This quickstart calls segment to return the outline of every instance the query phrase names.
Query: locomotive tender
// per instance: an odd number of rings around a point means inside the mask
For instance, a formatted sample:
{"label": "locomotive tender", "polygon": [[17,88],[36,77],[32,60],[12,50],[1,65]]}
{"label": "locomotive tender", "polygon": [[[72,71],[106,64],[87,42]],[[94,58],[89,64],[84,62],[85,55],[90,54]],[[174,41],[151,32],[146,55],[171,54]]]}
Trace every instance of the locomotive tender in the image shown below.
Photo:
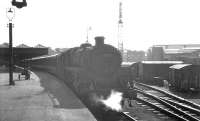
{"label": "locomotive tender", "polygon": [[106,44],[104,44],[104,37],[100,36],[95,38],[96,43],[95,46],[90,45],[92,44],[87,43],[83,44],[79,47],[72,48],[65,51],[60,54],[50,56],[36,57],[31,59],[27,59],[27,60],[32,68],[42,69],[51,73],[55,75],[64,81],[68,85],[72,88],[74,92],[80,96],[80,98],[85,97],[83,98],[90,96],[95,93],[96,95],[103,96],[107,96],[111,93],[110,92],[112,89],[120,91],[120,87],[119,83],[116,83],[118,76],[118,70],[120,69],[121,61],[122,63],[122,58],[120,52],[114,47],[110,45]]}

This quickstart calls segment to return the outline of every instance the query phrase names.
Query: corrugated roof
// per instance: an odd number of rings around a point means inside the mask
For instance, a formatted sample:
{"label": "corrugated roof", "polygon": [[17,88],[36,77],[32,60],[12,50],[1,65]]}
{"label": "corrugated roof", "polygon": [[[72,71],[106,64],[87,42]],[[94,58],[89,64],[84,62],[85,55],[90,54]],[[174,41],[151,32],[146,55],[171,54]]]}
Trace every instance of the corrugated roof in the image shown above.
{"label": "corrugated roof", "polygon": [[183,49],[179,51],[182,53],[192,53],[198,50],[192,49]]}
{"label": "corrugated roof", "polygon": [[182,61],[143,61],[140,63],[147,64],[182,64],[184,62]]}
{"label": "corrugated roof", "polygon": [[166,49],[164,50],[165,54],[176,54],[181,53],[181,51],[180,53],[178,49]]}
{"label": "corrugated roof", "polygon": [[200,50],[200,47],[187,47],[183,49],[186,49],[189,50],[187,49],[192,50],[190,49],[195,50]]}
{"label": "corrugated roof", "polygon": [[127,67],[132,65],[137,62],[122,62],[121,66],[123,67]]}
{"label": "corrugated roof", "polygon": [[181,69],[185,67],[187,67],[193,64],[177,64],[172,66],[171,66],[168,68],[175,69]]}
{"label": "corrugated roof", "polygon": [[166,49],[163,51],[167,54],[174,54],[187,53],[192,53],[199,50],[194,49]]}

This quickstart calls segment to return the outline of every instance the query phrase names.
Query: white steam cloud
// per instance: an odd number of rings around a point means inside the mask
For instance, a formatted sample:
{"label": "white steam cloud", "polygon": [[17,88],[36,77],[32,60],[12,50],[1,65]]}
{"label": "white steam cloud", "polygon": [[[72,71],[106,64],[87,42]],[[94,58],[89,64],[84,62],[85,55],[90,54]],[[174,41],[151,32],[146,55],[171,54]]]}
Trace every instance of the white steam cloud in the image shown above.
{"label": "white steam cloud", "polygon": [[120,111],[122,110],[121,102],[122,100],[122,94],[123,93],[119,92],[112,90],[111,93],[107,98],[108,99],[100,99],[100,103],[101,102],[107,106],[109,108],[113,110]]}

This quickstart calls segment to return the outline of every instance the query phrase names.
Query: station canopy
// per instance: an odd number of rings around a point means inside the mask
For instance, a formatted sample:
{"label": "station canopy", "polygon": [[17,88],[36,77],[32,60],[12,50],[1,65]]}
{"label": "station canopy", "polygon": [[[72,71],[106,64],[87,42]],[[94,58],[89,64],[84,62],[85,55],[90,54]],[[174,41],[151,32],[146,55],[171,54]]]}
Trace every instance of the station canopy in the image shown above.
{"label": "station canopy", "polygon": [[[32,48],[34,47],[22,48],[14,47],[13,50],[13,58],[19,60],[21,60],[35,57],[45,55],[49,54],[48,53],[48,48]],[[0,48],[0,58],[4,60],[8,60],[9,56],[9,48]]]}

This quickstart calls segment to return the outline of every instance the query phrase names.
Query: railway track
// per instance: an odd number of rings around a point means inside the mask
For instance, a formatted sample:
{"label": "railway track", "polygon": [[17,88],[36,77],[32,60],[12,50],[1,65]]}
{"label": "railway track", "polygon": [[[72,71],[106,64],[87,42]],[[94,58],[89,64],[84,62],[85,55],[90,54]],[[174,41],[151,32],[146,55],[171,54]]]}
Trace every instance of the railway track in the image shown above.
{"label": "railway track", "polygon": [[123,117],[118,121],[138,121],[138,120],[131,116],[126,112],[122,112],[119,114]]}
{"label": "railway track", "polygon": [[127,114],[127,112],[119,112],[111,110],[109,111],[105,111],[101,110],[101,114],[99,113],[101,115],[95,114],[94,115],[98,121],[139,121],[137,120],[133,117]]}
{"label": "railway track", "polygon": [[[136,100],[140,105],[145,106],[151,107],[151,110],[159,115],[160,118],[168,118],[176,120],[185,121],[200,121],[200,106],[192,102],[186,100],[177,96],[166,92],[152,87],[145,84],[139,83],[138,82],[136,87],[135,90],[138,94],[138,96]],[[153,91],[157,93],[161,93],[158,95],[157,95],[150,93]],[[129,113],[131,117],[131,112],[129,112]]]}
{"label": "railway track", "polygon": [[[156,88],[153,87],[142,83],[137,83],[135,84],[143,87],[144,87],[148,89],[150,89],[154,91],[156,91],[163,95],[163,98],[169,98],[179,102],[185,104],[189,106],[197,109],[200,110],[200,105],[197,104],[193,102],[186,100],[185,99],[175,95],[171,93],[169,93],[160,89]],[[161,95],[160,97],[162,97]]]}

